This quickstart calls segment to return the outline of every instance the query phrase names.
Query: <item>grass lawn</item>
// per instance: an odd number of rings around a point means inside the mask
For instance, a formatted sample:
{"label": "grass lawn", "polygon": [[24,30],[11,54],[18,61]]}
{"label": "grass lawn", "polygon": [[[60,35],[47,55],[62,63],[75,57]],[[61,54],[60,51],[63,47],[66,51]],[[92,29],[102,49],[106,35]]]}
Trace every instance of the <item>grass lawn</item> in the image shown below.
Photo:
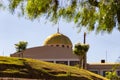
{"label": "grass lawn", "polygon": [[77,68],[78,67],[73,67],[60,64],[56,64],[42,61],[38,60],[24,58],[20,58],[6,57],[0,57],[0,77],[7,77],[24,78],[38,79],[53,80],[107,80],[107,79],[99,75],[93,73],[86,70]]}

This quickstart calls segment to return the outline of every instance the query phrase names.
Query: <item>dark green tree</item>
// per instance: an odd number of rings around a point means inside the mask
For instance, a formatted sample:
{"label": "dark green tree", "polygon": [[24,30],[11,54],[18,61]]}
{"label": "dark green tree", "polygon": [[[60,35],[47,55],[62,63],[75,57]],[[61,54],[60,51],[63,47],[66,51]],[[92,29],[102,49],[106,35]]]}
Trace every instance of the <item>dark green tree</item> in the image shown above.
{"label": "dark green tree", "polygon": [[86,54],[89,48],[89,45],[88,44],[84,44],[79,43],[75,44],[73,52],[75,52],[73,53],[79,57],[79,67],[85,69],[86,67]]}
{"label": "dark green tree", "polygon": [[23,59],[23,51],[26,50],[28,43],[28,42],[23,41],[19,41],[19,43],[15,44],[16,51],[18,52],[22,52],[21,55],[22,53],[22,57]]}
{"label": "dark green tree", "polygon": [[19,11],[21,15],[27,16],[30,19],[35,20],[33,19],[38,19],[42,16],[43,16],[50,20],[50,21],[57,22],[59,18],[63,18],[70,22],[73,21],[77,24],[78,28],[80,29],[84,27],[85,28],[89,31],[94,31],[94,30],[99,33],[100,32],[106,32],[111,33],[114,29],[118,28],[116,29],[120,30],[120,0],[8,0],[9,2],[9,8],[11,12],[14,12]]}

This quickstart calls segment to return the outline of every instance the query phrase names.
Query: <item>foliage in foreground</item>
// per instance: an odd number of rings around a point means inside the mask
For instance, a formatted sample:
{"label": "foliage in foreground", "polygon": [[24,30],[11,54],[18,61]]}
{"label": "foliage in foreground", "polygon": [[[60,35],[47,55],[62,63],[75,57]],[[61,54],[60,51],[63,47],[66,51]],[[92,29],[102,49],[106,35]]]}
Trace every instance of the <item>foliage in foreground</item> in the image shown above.
{"label": "foliage in foreground", "polygon": [[12,13],[16,12],[21,14],[22,15],[27,16],[28,18],[33,20],[36,19],[40,18],[42,16],[46,17],[44,18],[51,20],[49,21],[57,22],[61,17],[68,21],[74,21],[74,23],[76,23],[79,29],[83,28],[83,27],[87,29],[89,31],[93,31],[95,30],[97,32],[107,32],[109,33],[113,31],[113,29],[114,29],[118,28],[116,29],[120,30],[120,0],[8,0],[9,2],[9,9]]}
{"label": "foliage in foreground", "polygon": [[106,72],[106,78],[110,79],[111,80],[120,80],[120,77],[117,75],[116,70],[117,67],[120,66],[120,64],[118,64],[114,66],[112,70],[113,71]]}
{"label": "foliage in foreground", "polygon": [[9,77],[24,78],[31,78],[53,80],[97,80],[95,79],[100,80],[108,80],[103,77],[96,74],[90,72],[86,70],[80,69],[76,67],[72,67],[64,65],[50,63],[37,60],[30,59],[18,58],[2,57],[0,57],[0,77]]}

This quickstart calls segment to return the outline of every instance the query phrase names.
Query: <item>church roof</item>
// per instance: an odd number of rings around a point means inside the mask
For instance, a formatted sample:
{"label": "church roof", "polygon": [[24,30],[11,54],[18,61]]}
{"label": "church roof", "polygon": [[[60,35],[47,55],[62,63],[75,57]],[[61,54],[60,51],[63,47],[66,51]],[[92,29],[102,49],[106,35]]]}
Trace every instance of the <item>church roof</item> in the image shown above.
{"label": "church roof", "polygon": [[59,44],[72,46],[72,43],[70,39],[66,36],[58,32],[58,33],[53,34],[47,37],[45,41],[44,40],[44,45],[55,45],[53,44],[58,45],[56,44],[60,45]]}

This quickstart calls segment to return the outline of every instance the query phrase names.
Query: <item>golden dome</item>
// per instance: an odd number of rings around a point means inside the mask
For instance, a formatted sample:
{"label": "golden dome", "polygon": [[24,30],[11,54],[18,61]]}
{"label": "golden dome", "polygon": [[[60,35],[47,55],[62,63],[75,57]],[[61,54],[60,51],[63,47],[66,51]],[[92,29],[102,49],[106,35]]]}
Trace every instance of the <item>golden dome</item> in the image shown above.
{"label": "golden dome", "polygon": [[56,34],[53,34],[49,36],[48,37],[44,42],[44,45],[57,45],[70,46],[72,47],[72,43],[70,39],[66,36],[62,34],[58,33],[54,33]]}

